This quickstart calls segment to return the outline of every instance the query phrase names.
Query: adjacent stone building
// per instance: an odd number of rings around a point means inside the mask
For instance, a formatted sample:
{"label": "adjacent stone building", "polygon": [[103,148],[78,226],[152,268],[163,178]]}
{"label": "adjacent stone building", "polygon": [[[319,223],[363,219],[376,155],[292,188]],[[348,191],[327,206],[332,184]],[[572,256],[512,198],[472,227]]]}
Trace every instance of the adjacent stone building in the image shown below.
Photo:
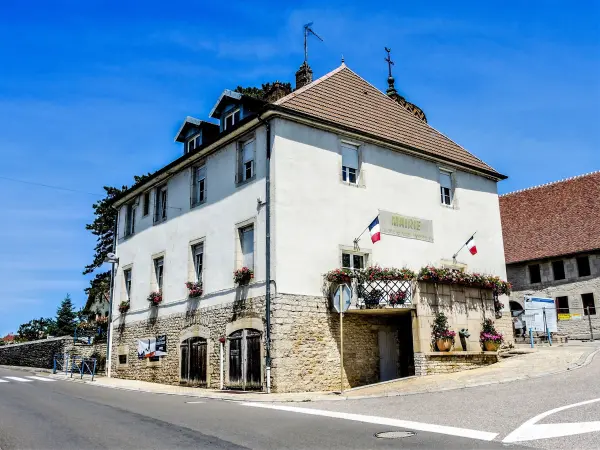
{"label": "adjacent stone building", "polygon": [[[400,96],[384,94],[343,64],[314,82],[307,63],[296,73],[297,88],[291,93],[276,82],[267,102],[226,89],[208,115],[212,121],[187,117],[175,138],[184,147],[182,156],[117,197],[113,206],[119,210],[116,255],[119,261],[115,277],[111,326],[111,376],[199,386],[249,389],[270,387],[275,391],[331,390],[340,388],[340,316],[332,308],[323,274],[340,266],[352,270],[377,265],[418,270],[425,265],[453,264],[452,255],[477,230],[478,254],[460,253],[458,259],[467,270],[506,278],[496,183],[506,177],[427,124],[422,110]],[[442,286],[411,281],[371,288],[368,295],[358,286],[353,286],[350,310],[345,315],[343,376],[346,387],[411,375],[469,367],[491,362],[496,357],[483,354],[477,341],[482,318],[495,316],[492,290]],[[459,363],[442,364],[431,354],[431,320],[436,311],[447,311],[453,330],[468,327],[472,336],[468,345],[473,354],[463,354]],[[377,216],[381,224],[382,241],[372,244],[368,232],[356,239]],[[233,272],[247,267],[254,274],[249,283],[234,283]],[[497,323],[502,330],[511,324],[508,313]]]}
{"label": "adjacent stone building", "polygon": [[558,317],[558,332],[573,337],[590,337],[589,317],[595,334],[600,335],[600,322],[597,308],[600,295],[600,171],[499,196],[508,279],[513,285],[513,291],[510,297],[510,306],[515,316],[523,309],[525,295],[554,299]]}

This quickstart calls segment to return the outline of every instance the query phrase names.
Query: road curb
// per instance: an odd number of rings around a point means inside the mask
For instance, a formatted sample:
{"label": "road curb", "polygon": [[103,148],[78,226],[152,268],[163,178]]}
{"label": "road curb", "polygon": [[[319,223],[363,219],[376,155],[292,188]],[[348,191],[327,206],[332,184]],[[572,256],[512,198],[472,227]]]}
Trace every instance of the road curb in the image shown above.
{"label": "road curb", "polygon": [[52,373],[52,369],[40,368],[31,367],[19,366],[4,365],[0,365],[0,368],[4,369],[20,371],[32,372],[47,373]]}
{"label": "road curb", "polygon": [[162,395],[167,395],[237,402],[286,403],[299,403],[329,401],[343,401],[405,396],[442,392],[508,383],[533,379],[564,373],[584,367],[590,364],[596,354],[600,351],[599,347],[581,355],[577,361],[563,369],[532,375],[517,376],[500,380],[488,381],[444,388],[427,389],[409,392],[386,392],[379,394],[352,396],[329,394],[323,394],[318,397],[308,395],[303,398],[294,399],[290,398],[276,399],[271,398],[265,399],[259,398],[255,399],[241,398],[241,394],[227,395],[221,394],[189,393],[157,391],[139,388],[109,385],[96,381],[67,378],[55,375],[51,378],[106,388]]}

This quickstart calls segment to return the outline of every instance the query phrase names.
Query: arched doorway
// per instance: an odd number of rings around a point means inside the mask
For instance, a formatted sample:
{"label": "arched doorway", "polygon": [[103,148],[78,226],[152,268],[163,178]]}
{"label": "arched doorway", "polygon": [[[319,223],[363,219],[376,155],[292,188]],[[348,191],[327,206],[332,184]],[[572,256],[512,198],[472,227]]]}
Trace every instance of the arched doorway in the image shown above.
{"label": "arched doorway", "polygon": [[229,370],[228,385],[230,388],[247,390],[248,389],[258,389],[262,388],[261,370],[261,332],[255,329],[242,329],[232,332],[228,337],[229,350],[228,363]]}
{"label": "arched doorway", "polygon": [[200,337],[191,337],[181,342],[180,347],[181,366],[180,381],[187,384],[198,386],[206,386],[207,382],[207,339]]}

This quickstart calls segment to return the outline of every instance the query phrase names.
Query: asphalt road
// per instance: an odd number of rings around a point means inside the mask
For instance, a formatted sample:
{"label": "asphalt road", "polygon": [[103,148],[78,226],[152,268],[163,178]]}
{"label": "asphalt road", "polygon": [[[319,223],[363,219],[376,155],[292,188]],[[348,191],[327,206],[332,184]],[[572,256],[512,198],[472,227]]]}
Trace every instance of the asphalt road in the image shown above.
{"label": "asphalt road", "polygon": [[[555,412],[541,419],[524,431],[525,440],[516,441],[522,446],[551,449],[600,449],[600,362],[599,352],[587,366],[564,373],[510,383],[484,386],[434,393],[382,398],[303,404],[299,407],[355,414],[376,415],[392,418],[405,419],[497,433],[496,441],[502,441],[528,421],[543,413],[584,402],[591,402]],[[558,425],[570,432],[581,431],[588,422],[598,422],[590,426],[594,431],[570,435],[528,440],[534,436],[533,432],[541,429],[536,425],[553,424],[545,430],[545,435],[560,432],[556,424],[569,424],[568,426]],[[593,351],[597,344],[590,346]]]}
{"label": "asphalt road", "polygon": [[[197,449],[368,449],[391,448],[432,449],[484,449],[507,448],[501,443],[417,430],[414,436],[396,439],[377,439],[374,434],[383,431],[401,431],[405,428],[247,406],[236,402],[142,393],[98,387],[65,381],[46,381],[28,378],[32,373],[0,369],[0,450],[23,449]],[[6,377],[15,377],[31,381],[21,381]],[[420,408],[429,408],[421,403]]]}

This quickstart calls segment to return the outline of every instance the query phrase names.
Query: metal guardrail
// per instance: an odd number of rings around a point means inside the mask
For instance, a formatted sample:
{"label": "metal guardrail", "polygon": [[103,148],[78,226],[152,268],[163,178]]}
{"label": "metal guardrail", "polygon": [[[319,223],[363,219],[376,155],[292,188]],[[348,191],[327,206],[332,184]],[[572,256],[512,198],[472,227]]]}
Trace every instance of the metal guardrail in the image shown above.
{"label": "metal guardrail", "polygon": [[363,306],[368,309],[387,307],[393,307],[412,304],[412,282],[407,280],[371,280],[373,281],[359,280],[356,285],[356,290],[358,302],[357,306]]}
{"label": "metal guardrail", "polygon": [[66,354],[54,355],[53,364],[53,374],[64,371],[66,377],[70,374],[72,379],[74,373],[79,375],[82,380],[84,375],[91,375],[91,380],[93,381],[96,373],[97,365],[97,358],[85,358],[81,356]]}

